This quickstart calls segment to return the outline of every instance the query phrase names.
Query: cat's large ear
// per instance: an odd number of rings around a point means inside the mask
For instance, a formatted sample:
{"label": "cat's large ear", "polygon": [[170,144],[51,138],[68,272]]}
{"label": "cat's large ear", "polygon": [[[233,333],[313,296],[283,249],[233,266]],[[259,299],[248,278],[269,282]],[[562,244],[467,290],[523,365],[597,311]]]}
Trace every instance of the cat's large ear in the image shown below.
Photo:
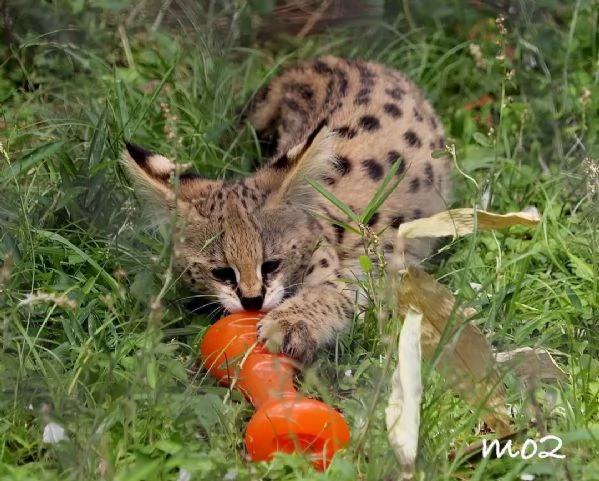
{"label": "cat's large ear", "polygon": [[146,201],[153,204],[158,203],[166,207],[174,208],[175,204],[175,196],[173,190],[169,184],[175,171],[175,164],[164,156],[149,151],[127,141],[126,150],[122,153],[121,162],[132,181],[137,195],[142,202]]}
{"label": "cat's large ear", "polygon": [[137,195],[143,206],[150,208],[157,213],[168,213],[175,209],[184,207],[191,201],[198,198],[203,190],[215,183],[200,177],[197,173],[187,172],[177,175],[177,165],[166,157],[149,151],[131,143],[126,143],[126,148],[121,158],[121,163],[132,180]]}
{"label": "cat's large ear", "polygon": [[312,180],[321,183],[334,175],[337,159],[333,147],[335,135],[323,121],[303,142],[294,147],[286,154],[273,162],[272,168],[284,171],[283,176],[276,190],[269,197],[267,201],[267,207],[274,207],[289,204],[299,208],[310,210],[315,207],[321,194],[317,192],[308,180]]}

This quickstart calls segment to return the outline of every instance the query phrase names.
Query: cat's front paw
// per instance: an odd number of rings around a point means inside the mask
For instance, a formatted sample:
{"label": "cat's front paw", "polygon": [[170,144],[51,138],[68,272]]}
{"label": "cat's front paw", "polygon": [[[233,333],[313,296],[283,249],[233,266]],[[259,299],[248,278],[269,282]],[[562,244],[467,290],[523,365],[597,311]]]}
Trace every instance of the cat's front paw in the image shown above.
{"label": "cat's front paw", "polygon": [[301,316],[286,309],[279,308],[268,313],[257,325],[258,339],[265,344],[266,347],[270,352],[277,353],[281,352],[302,364],[309,364],[313,359],[318,347],[318,345],[308,323]]}

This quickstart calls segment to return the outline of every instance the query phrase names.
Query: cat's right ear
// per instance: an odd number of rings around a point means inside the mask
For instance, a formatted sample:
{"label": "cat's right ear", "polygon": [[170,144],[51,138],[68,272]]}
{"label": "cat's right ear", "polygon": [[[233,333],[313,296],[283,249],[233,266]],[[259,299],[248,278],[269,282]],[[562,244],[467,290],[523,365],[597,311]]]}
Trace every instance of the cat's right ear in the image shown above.
{"label": "cat's right ear", "polygon": [[321,183],[334,174],[337,159],[333,147],[336,136],[323,120],[307,137],[305,141],[295,146],[285,155],[280,159],[285,159],[285,166],[277,166],[277,161],[273,164],[273,168],[284,172],[283,177],[278,187],[268,198],[266,206],[271,207],[285,205],[292,205],[307,210],[317,208],[320,195],[309,182],[310,179]]}
{"label": "cat's right ear", "polygon": [[137,196],[144,206],[148,203],[154,208],[167,212],[172,211],[176,206],[177,197],[171,186],[172,178],[175,173],[175,164],[164,156],[149,151],[127,141],[126,148],[121,157],[121,164],[132,181]]}

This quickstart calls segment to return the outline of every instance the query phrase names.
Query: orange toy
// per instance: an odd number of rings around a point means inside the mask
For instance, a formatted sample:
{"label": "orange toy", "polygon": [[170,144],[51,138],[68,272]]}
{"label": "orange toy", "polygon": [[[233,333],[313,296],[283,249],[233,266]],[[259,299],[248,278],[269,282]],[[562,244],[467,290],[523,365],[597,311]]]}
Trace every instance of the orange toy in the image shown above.
{"label": "orange toy", "polygon": [[252,461],[267,461],[272,459],[274,453],[300,451],[307,454],[316,468],[322,470],[326,469],[335,453],[348,444],[350,436],[349,429],[342,415],[334,409],[319,401],[301,396],[293,387],[293,367],[289,358],[281,354],[273,355],[259,344],[249,353],[248,352],[256,342],[256,325],[263,314],[255,312],[241,312],[224,317],[210,327],[204,336],[200,347],[201,357],[208,371],[224,384],[229,385],[236,380],[234,385],[257,409],[247,427],[245,439],[246,448]]}

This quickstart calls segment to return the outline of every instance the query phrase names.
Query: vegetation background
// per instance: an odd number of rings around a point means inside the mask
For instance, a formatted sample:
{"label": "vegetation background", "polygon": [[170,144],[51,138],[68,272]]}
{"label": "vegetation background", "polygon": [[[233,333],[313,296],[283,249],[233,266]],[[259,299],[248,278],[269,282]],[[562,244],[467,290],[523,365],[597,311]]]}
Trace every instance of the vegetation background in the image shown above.
{"label": "vegetation background", "polygon": [[[194,297],[184,291],[169,268],[168,231],[143,229],[136,202],[117,163],[125,138],[192,164],[204,175],[228,177],[246,174],[262,157],[251,129],[237,129],[237,108],[285,64],[327,53],[374,58],[405,71],[423,88],[444,119],[460,170],[456,206],[479,206],[500,213],[535,205],[543,216],[538,230],[519,228],[459,240],[446,245],[431,271],[467,305],[479,310],[475,321],[498,350],[539,346],[550,350],[569,377],[565,383],[524,388],[513,375],[505,378],[514,426],[527,427],[533,414],[538,423],[524,437],[539,439],[545,430],[562,437],[564,458],[484,459],[467,453],[464,447],[486,435],[479,416],[449,391],[440,376],[426,364],[417,478],[425,480],[599,480],[599,264],[598,231],[599,147],[599,3],[595,0],[485,2],[481,0],[346,1],[38,0],[0,0],[0,480],[307,480],[397,480],[401,471],[387,441],[383,412],[389,388],[392,322],[377,322],[374,312],[300,377],[301,389],[342,409],[352,427],[352,443],[325,473],[315,473],[301,456],[278,456],[272,464],[248,464],[243,451],[243,431],[253,409],[235,393],[223,403],[226,391],[195,366],[198,343],[211,318],[194,310]],[[56,444],[43,443],[43,432],[51,421],[65,428],[67,440]]]}

